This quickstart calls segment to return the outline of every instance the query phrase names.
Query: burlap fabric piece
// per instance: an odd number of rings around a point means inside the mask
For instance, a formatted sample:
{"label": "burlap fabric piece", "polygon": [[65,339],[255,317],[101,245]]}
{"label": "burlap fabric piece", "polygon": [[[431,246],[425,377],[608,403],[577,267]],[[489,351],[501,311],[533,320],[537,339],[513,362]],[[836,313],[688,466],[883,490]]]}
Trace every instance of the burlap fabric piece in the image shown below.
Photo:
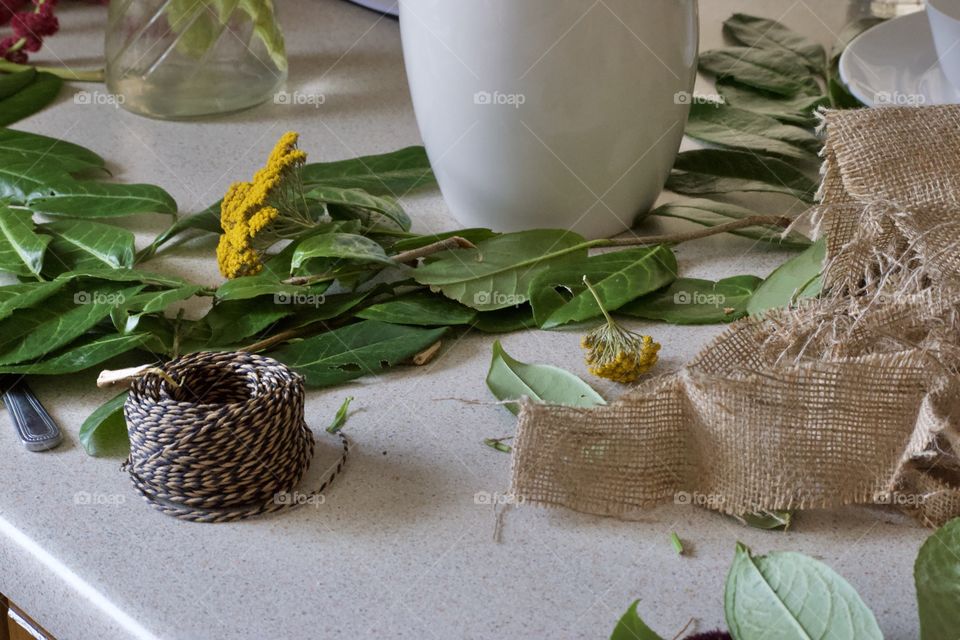
{"label": "burlap fabric piece", "polygon": [[786,509],[824,508],[847,504],[890,504],[907,510],[932,527],[960,514],[960,317],[960,107],[946,107],[824,112],[824,179],[814,216],[818,234],[828,237],[824,296],[802,306],[736,322],[680,372],[641,384],[616,403],[591,410],[525,403],[520,414],[513,458],[512,492],[528,502],[617,517],[666,502],[688,502],[731,514]]}

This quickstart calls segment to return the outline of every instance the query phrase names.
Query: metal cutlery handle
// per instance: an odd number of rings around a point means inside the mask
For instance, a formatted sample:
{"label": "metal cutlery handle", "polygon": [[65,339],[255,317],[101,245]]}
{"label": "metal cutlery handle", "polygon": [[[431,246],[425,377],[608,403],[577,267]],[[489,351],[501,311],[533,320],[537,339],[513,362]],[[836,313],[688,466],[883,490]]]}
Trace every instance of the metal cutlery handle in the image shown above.
{"label": "metal cutlery handle", "polygon": [[62,432],[23,379],[18,379],[4,389],[3,400],[10,414],[19,437],[24,446],[31,451],[42,451],[54,448],[62,441]]}

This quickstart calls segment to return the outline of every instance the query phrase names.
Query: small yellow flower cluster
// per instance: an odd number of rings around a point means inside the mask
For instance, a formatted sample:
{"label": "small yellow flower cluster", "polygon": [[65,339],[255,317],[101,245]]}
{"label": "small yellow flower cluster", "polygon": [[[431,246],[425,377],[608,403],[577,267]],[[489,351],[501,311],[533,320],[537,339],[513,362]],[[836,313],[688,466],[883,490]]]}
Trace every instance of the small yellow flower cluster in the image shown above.
{"label": "small yellow flower cluster", "polygon": [[587,335],[581,342],[582,347],[588,351],[586,361],[592,375],[624,384],[632,383],[651,370],[658,362],[661,345],[657,343],[649,336],[640,336],[618,328],[615,336],[606,325],[599,330]]}
{"label": "small yellow flower cluster", "polygon": [[585,361],[592,375],[624,384],[632,383],[651,370],[658,363],[661,346],[649,336],[643,336],[627,330],[618,325],[605,308],[600,296],[591,284],[588,278],[584,275],[583,282],[594,298],[607,323],[587,334],[581,341],[581,345],[587,352]]}
{"label": "small yellow flower cluster", "polygon": [[269,202],[283,190],[286,182],[292,179],[299,181],[299,176],[293,176],[305,162],[307,154],[297,148],[298,133],[289,131],[283,135],[275,146],[265,166],[256,172],[251,182],[238,182],[231,185],[221,204],[221,226],[223,230],[217,249],[218,265],[223,276],[229,279],[255,274],[263,270],[262,253],[255,245],[254,240],[282,215],[280,209]]}

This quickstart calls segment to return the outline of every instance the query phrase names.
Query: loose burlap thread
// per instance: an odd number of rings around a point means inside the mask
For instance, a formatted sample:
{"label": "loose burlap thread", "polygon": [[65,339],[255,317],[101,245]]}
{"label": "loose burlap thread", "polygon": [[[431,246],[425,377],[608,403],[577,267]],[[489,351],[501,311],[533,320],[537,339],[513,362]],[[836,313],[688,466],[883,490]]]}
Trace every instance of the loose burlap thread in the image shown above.
{"label": "loose burlap thread", "polygon": [[309,468],[315,449],[314,436],[304,420],[304,385],[302,377],[275,359],[243,352],[197,352],[147,370],[133,380],[124,410],[130,441],[130,454],[124,466],[136,490],[156,509],[181,519],[199,522],[225,522],[300,506],[321,495],[343,469],[348,453],[348,440],[338,432],[343,450],[337,464],[326,473],[318,488],[308,494],[293,494]]}
{"label": "loose burlap thread", "polygon": [[960,514],[960,273],[960,106],[826,111],[821,115],[826,136],[820,203],[812,212],[817,236],[826,236],[827,254],[823,296],[793,308],[735,322],[679,373],[645,382],[611,405],[589,409],[523,403],[513,455],[512,490],[519,500],[621,518],[639,509],[670,502],[697,504],[730,514],[832,507],[849,504],[885,504],[903,508],[929,526],[938,526]]}

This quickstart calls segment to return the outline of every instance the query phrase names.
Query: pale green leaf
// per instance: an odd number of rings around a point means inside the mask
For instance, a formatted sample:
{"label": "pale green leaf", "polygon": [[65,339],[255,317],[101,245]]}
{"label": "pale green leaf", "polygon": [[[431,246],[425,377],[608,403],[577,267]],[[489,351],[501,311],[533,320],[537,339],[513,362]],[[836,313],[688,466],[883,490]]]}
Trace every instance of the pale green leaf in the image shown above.
{"label": "pale green leaf", "polygon": [[727,578],[724,598],[726,620],[731,635],[737,640],[825,640],[837,638],[848,638],[860,640],[882,640],[882,635],[873,614],[850,584],[826,565],[803,554],[789,552],[775,553],[766,556],[752,557],[748,548],[738,544],[734,561]]}
{"label": "pale green leaf", "polygon": [[816,297],[820,292],[820,277],[823,271],[826,254],[826,240],[822,238],[805,251],[784,263],[773,272],[756,291],[748,304],[748,311],[751,316],[759,315],[770,309],[790,307],[803,298]]}
{"label": "pale green leaf", "polygon": [[596,391],[580,378],[562,369],[553,366],[523,363],[510,357],[498,341],[493,344],[493,355],[486,380],[488,386],[495,397],[507,404],[503,405],[514,414],[519,414],[519,398],[526,397],[534,402],[579,407],[591,407],[607,404]]}
{"label": "pale green leaf", "polygon": [[917,557],[914,570],[920,620],[920,640],[940,640],[960,637],[960,517],[947,523],[928,538],[922,546]]}

